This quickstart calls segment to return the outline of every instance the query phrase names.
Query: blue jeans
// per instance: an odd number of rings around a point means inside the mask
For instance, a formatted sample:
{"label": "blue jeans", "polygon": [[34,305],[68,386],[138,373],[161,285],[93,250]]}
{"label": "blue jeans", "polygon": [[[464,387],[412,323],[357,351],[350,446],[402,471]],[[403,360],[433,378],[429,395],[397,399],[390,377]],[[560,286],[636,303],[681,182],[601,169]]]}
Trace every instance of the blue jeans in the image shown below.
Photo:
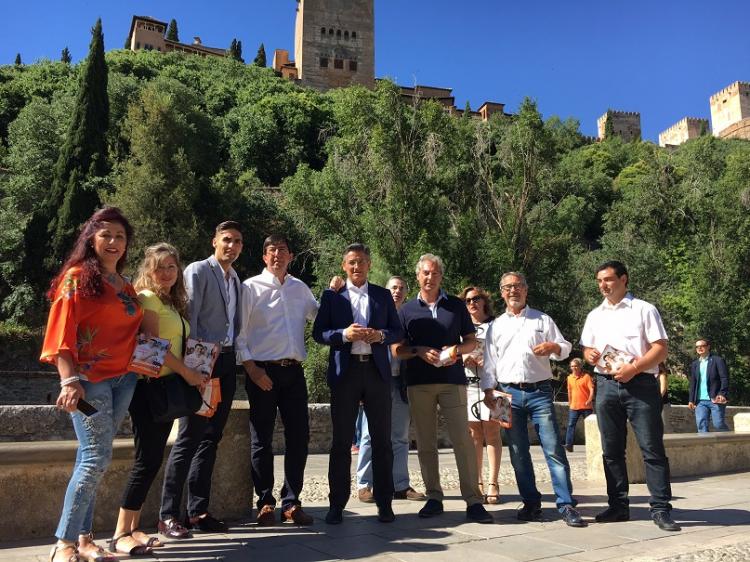
{"label": "blue jeans", "polygon": [[632,427],[644,460],[646,481],[650,496],[649,500],[651,512],[671,511],[671,491],[669,463],[665,453],[661,412],[662,406],[657,379],[650,372],[637,375],[627,383],[620,383],[609,377],[598,375],[596,389],[596,411],[601,437],[603,460],[609,506],[617,508],[629,508],[628,494],[629,486],[625,456],[626,452],[627,420]]}
{"label": "blue jeans", "polygon": [[542,497],[536,486],[533,465],[531,457],[527,423],[531,419],[540,441],[550,473],[557,506],[559,510],[568,505],[575,506],[577,502],[572,497],[572,486],[569,463],[559,437],[559,429],[554,411],[552,387],[549,383],[541,383],[537,388],[524,390],[509,385],[501,384],[502,391],[512,395],[512,428],[506,431],[510,441],[509,446],[510,454],[520,495],[524,503],[540,505]]}
{"label": "blue jeans", "polygon": [[713,426],[716,431],[730,431],[725,420],[726,405],[713,403],[711,400],[700,400],[696,405],[695,414],[697,429],[699,433],[704,433],[709,431],[709,416],[710,416]]}
{"label": "blue jeans", "polygon": [[568,424],[566,433],[565,446],[573,446],[575,434],[575,430],[577,423],[580,418],[584,419],[592,413],[593,409],[576,410],[570,409],[568,416]]}
{"label": "blue jeans", "polygon": [[[393,377],[391,388],[391,439],[393,454],[393,482],[395,491],[402,491],[410,487],[408,467],[409,435],[410,416],[408,403],[404,402],[401,396],[400,387],[397,377]],[[357,488],[372,488],[373,484],[372,465],[372,450],[368,424],[366,416],[362,417],[362,436],[358,455],[357,470]]]}
{"label": "blue jeans", "polygon": [[85,394],[85,400],[97,409],[97,413],[87,417],[78,411],[72,412],[71,417],[79,445],[73,472],[66,491],[61,517],[56,533],[57,538],[69,541],[76,541],[78,536],[91,532],[92,528],[96,489],[111,460],[113,439],[127,412],[136,384],[136,376],[131,373],[96,383],[81,381]]}

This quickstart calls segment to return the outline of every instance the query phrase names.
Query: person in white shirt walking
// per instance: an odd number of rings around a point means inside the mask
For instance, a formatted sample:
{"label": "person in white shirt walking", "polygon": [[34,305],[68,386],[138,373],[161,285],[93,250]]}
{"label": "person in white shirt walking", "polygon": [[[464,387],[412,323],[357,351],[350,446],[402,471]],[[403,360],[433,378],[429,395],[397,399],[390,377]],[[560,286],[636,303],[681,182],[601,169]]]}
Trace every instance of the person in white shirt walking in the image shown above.
{"label": "person in white shirt walking", "polygon": [[577,502],[572,496],[572,485],[568,460],[559,436],[559,429],[554,409],[551,379],[550,359],[561,361],[567,359],[572,346],[562,335],[553,320],[547,315],[527,305],[528,286],[523,273],[509,272],[502,275],[499,287],[507,308],[490,326],[486,336],[484,356],[484,370],[480,382],[488,408],[493,404],[492,391],[499,385],[502,391],[512,395],[512,427],[508,430],[510,455],[523,505],[517,513],[518,520],[529,521],[541,519],[541,494],[536,486],[528,433],[529,418],[536,428],[550,473],[557,507],[567,525],[574,527],[585,527],[585,523],[575,508]]}
{"label": "person in white shirt walking", "polygon": [[246,387],[250,407],[251,459],[253,483],[257,497],[257,523],[266,526],[274,524],[276,499],[273,495],[274,475],[272,444],[277,408],[280,413],[285,432],[284,481],[281,491],[281,520],[303,525],[313,524],[313,518],[302,510],[300,496],[308,453],[309,431],[308,396],[302,363],[306,358],[304,335],[306,322],[314,320],[318,309],[317,301],[306,284],[288,273],[287,269],[293,257],[288,240],[283,235],[270,235],[263,243],[263,260],[266,266],[262,273],[246,280],[243,285],[242,328],[236,343],[237,360],[242,363],[247,374]]}

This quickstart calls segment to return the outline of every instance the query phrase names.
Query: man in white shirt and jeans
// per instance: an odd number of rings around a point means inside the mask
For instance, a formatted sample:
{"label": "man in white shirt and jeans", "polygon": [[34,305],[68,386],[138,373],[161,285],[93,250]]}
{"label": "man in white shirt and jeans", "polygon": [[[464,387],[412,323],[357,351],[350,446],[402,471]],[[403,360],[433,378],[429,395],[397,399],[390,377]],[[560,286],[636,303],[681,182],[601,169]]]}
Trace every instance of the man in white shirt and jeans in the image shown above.
{"label": "man in white shirt and jeans", "polygon": [[500,290],[507,307],[505,312],[491,323],[486,336],[484,356],[484,371],[479,384],[485,393],[485,403],[492,408],[492,391],[499,385],[502,391],[512,395],[512,427],[508,430],[510,455],[523,505],[516,515],[520,521],[541,520],[541,494],[536,487],[527,426],[529,418],[535,425],[550,473],[557,507],[567,525],[574,527],[587,526],[574,506],[578,503],[573,498],[569,463],[561,441],[554,409],[552,388],[549,381],[552,377],[549,359],[561,361],[568,357],[572,346],[562,335],[553,320],[547,315],[526,305],[528,286],[523,274],[509,271],[500,278]]}
{"label": "man in white shirt and jeans", "polygon": [[[595,366],[597,377],[595,408],[600,431],[609,508],[596,516],[596,522],[613,522],[629,520],[628,478],[625,459],[627,430],[626,421],[630,421],[643,456],[652,519],[659,528],[666,531],[679,531],[680,527],[671,518],[671,491],[669,463],[665,453],[661,412],[661,397],[656,377],[658,365],[667,358],[667,336],[658,310],[648,302],[634,298],[628,290],[629,275],[625,265],[618,261],[607,261],[597,269],[596,279],[604,301],[588,314],[581,337],[585,360]],[[612,374],[597,366],[606,345],[633,357],[631,361],[623,364]]]}
{"label": "man in white shirt and jeans", "polygon": [[282,520],[302,525],[311,525],[314,519],[302,510],[300,497],[308,452],[309,433],[308,394],[302,363],[306,358],[304,335],[306,322],[314,320],[318,309],[318,303],[305,283],[289,274],[287,268],[293,257],[287,238],[280,235],[270,235],[263,243],[263,260],[266,266],[262,273],[245,281],[242,316],[242,328],[236,342],[237,361],[242,363],[247,374],[246,387],[250,408],[249,413],[252,451],[251,458],[253,483],[257,497],[257,523],[266,526],[275,524],[274,472],[272,444],[277,408],[281,415],[285,432],[284,482],[281,492]]}

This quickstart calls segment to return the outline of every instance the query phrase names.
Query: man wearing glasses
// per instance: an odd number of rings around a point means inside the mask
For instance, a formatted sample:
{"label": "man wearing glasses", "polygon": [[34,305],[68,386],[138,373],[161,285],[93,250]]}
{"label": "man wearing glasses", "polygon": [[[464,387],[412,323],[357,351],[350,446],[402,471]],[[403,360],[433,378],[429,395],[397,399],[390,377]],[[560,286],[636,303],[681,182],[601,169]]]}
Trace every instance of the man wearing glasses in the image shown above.
{"label": "man wearing glasses", "polygon": [[571,343],[565,340],[552,319],[545,314],[526,305],[528,286],[523,273],[509,272],[501,276],[500,287],[507,310],[491,324],[485,340],[484,370],[480,383],[488,407],[492,407],[493,398],[492,391],[499,385],[501,390],[512,396],[512,427],[508,430],[510,455],[523,505],[517,512],[517,519],[524,521],[541,520],[541,495],[536,486],[528,433],[529,418],[536,428],[550,473],[558,510],[566,524],[572,527],[586,527],[585,523],[575,508],[577,501],[573,498],[569,463],[559,437],[559,430],[554,408],[551,380],[550,358],[559,361],[565,360],[571,351]]}
{"label": "man wearing glasses", "polygon": [[728,369],[724,360],[720,356],[711,353],[711,345],[707,339],[699,339],[694,346],[699,356],[690,366],[689,408],[695,411],[696,424],[698,432],[705,433],[709,431],[709,416],[716,431],[729,431],[725,418],[725,414],[729,383]]}

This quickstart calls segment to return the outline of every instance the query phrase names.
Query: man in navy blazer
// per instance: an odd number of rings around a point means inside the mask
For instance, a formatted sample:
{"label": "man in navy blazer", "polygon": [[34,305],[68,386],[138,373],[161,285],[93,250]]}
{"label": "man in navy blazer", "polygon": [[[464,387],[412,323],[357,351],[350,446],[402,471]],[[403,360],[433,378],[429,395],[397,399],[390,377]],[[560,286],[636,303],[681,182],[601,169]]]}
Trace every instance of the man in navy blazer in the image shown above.
{"label": "man in navy blazer", "polygon": [[234,342],[241,329],[241,282],[232,265],[242,252],[243,240],[239,224],[233,221],[224,221],[217,226],[213,240],[214,254],[205,260],[192,263],[185,269],[184,276],[187,293],[190,324],[189,337],[220,345],[222,349],[212,372],[212,378],[220,379],[221,400],[214,415],[209,418],[193,414],[180,419],[178,436],[171,450],[165,470],[158,529],[166,537],[180,539],[189,537],[189,533],[180,520],[182,491],[187,481],[188,495],[187,504],[188,526],[207,532],[224,532],[227,527],[225,523],[213,517],[208,511],[212,475],[218,445],[228,418],[236,386],[236,362]]}
{"label": "man in navy blazer", "polygon": [[709,432],[709,415],[715,430],[720,431],[729,431],[725,418],[725,414],[729,385],[729,378],[728,371],[725,361],[719,356],[710,352],[711,348],[710,341],[704,338],[696,341],[695,347],[699,357],[691,364],[690,373],[689,398],[689,408],[695,410],[696,424],[699,433]]}
{"label": "man in navy blazer", "polygon": [[322,293],[319,311],[313,326],[313,337],[318,343],[330,346],[327,376],[331,394],[332,442],[329,461],[329,510],[325,521],[330,524],[342,523],[343,510],[350,496],[351,468],[351,446],[359,402],[363,402],[370,429],[373,454],[373,493],[378,509],[378,521],[391,523],[395,518],[391,506],[393,494],[391,432],[391,372],[387,345],[401,340],[402,330],[392,297],[385,288],[367,283],[367,277],[371,264],[369,248],[362,244],[350,244],[344,252],[342,267],[347,275],[346,286],[339,291],[327,290]]}

